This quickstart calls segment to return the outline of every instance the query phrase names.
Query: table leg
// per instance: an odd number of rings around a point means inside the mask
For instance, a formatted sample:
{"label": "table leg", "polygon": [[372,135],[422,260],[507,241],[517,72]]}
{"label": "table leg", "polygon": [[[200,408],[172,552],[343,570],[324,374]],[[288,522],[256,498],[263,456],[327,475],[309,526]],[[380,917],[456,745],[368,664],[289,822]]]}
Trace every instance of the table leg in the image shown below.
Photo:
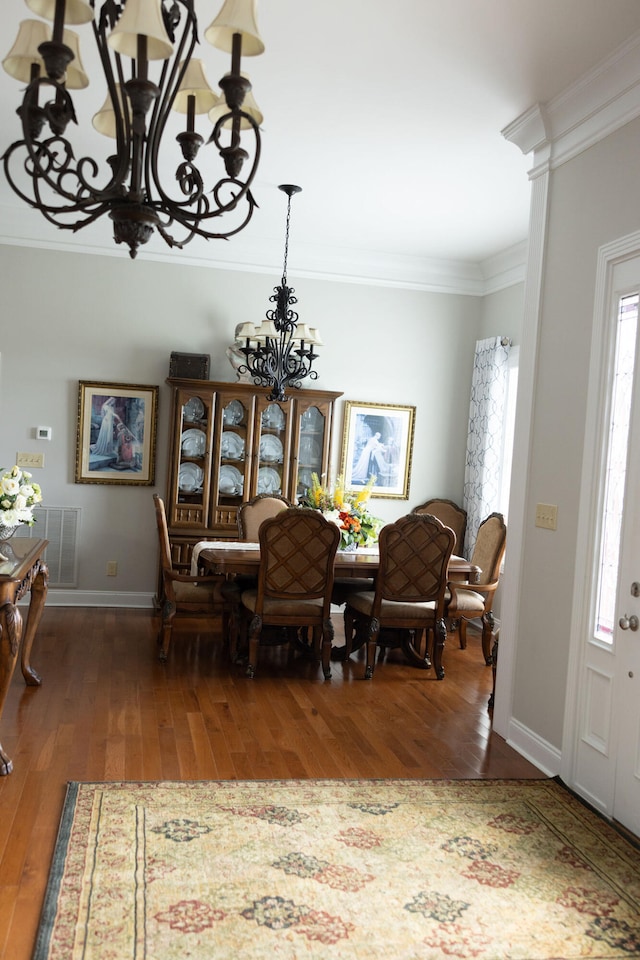
{"label": "table leg", "polygon": [[37,568],[30,587],[31,595],[22,648],[21,661],[21,669],[26,684],[30,686],[38,686],[42,684],[41,676],[31,667],[30,658],[33,642],[43,611],[48,589],[48,567],[44,562],[38,561]]}
{"label": "table leg", "polygon": [[[5,602],[0,608],[0,719],[17,659],[22,631],[22,617],[20,611],[16,605],[10,602]],[[0,744],[0,777],[10,774],[13,768],[12,762]]]}

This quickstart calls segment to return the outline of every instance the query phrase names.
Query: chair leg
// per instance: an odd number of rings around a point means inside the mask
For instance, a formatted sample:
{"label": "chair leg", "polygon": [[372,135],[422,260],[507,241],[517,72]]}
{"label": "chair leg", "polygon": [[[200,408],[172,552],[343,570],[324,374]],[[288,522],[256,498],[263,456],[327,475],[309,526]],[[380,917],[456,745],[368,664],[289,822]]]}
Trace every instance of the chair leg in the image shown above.
{"label": "chair leg", "polygon": [[492,666],[491,644],[494,626],[495,626],[495,619],[491,610],[483,614],[482,619],[482,650],[486,666]]}
{"label": "chair leg", "polygon": [[467,623],[464,618],[460,618],[457,622],[458,626],[460,649],[466,649],[467,645]]}
{"label": "chair leg", "polygon": [[173,621],[176,611],[175,604],[166,599],[162,607],[162,622],[160,638],[161,638],[159,656],[159,660],[163,662],[167,661],[172,632]]}
{"label": "chair leg", "polygon": [[375,618],[371,618],[368,627],[368,634],[366,646],[366,656],[365,679],[372,679],[375,665],[375,659],[377,643],[380,631],[380,621]]}
{"label": "chair leg", "polygon": [[344,616],[345,651],[343,659],[348,660],[351,654],[352,650],[354,623],[353,613],[347,602],[345,607]]}
{"label": "chair leg", "polygon": [[322,640],[321,658],[322,656],[322,667],[325,680],[331,679],[331,667],[330,665],[332,645],[334,637],[334,628],[331,620],[329,617],[323,624],[321,642]]}
{"label": "chair leg", "polygon": [[257,615],[253,617],[249,630],[249,652],[248,661],[246,669],[246,676],[254,679],[260,635],[262,627],[262,621],[261,617]]}
{"label": "chair leg", "polygon": [[442,663],[442,658],[447,634],[446,627],[446,623],[444,619],[440,619],[435,624],[433,648],[433,664],[437,680],[443,680],[445,675]]}

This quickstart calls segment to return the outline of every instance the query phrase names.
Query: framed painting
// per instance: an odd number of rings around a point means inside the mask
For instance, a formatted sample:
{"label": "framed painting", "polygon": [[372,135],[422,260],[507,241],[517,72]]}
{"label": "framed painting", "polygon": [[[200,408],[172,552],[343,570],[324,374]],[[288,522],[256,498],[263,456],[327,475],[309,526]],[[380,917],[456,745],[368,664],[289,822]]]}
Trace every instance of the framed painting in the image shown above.
{"label": "framed painting", "polygon": [[105,483],[150,485],[154,483],[158,392],[158,386],[132,385],[86,381],[80,381],[79,385],[75,483]]}
{"label": "framed painting", "polygon": [[379,404],[344,401],[344,427],[341,468],[346,489],[355,489],[366,484],[374,476],[371,497],[405,499],[409,498],[410,476],[414,433],[415,407],[390,404]]}

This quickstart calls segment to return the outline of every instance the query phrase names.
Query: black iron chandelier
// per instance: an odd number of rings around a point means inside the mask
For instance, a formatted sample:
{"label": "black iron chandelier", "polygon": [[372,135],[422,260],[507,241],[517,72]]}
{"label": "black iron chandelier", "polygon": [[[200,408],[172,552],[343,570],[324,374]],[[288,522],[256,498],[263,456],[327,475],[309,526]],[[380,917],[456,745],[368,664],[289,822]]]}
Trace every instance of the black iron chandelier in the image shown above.
{"label": "black iron chandelier", "polygon": [[[195,236],[226,239],[240,232],[250,221],[256,204],[250,189],[259,163],[261,115],[251,95],[251,82],[241,70],[241,56],[259,55],[264,49],[256,24],[256,0],[227,0],[204,34],[206,41],[231,55],[231,70],[218,82],[223,92],[219,97],[207,83],[203,61],[192,58],[199,34],[194,0],[24,0],[37,16],[53,21],[52,29],[42,20],[23,20],[15,44],[3,62],[4,70],[27,85],[19,112],[24,138],[13,143],[3,155],[4,172],[14,192],[58,227],[77,231],[106,214],[112,219],[115,243],[126,243],[132,258],[156,230],[170,247],[183,247]],[[107,90],[105,105],[92,119],[95,129],[115,139],[116,151],[102,166],[91,156],[76,157],[71,134],[78,121],[70,90],[86,87],[89,81],[81,61],[78,35],[64,26],[91,23]],[[219,178],[210,175],[212,153],[208,150],[197,156],[205,138],[195,130],[195,116],[205,113],[211,118],[209,144],[214,144],[223,160]],[[182,130],[172,137],[172,111],[186,115]],[[252,154],[241,145],[241,131],[250,131]],[[169,184],[161,178],[170,167]],[[240,178],[246,162],[249,171]]]}
{"label": "black iron chandelier", "polygon": [[[295,290],[287,285],[287,268],[292,195],[302,191],[300,186],[285,184],[278,187],[288,196],[285,238],[284,260],[281,284],[275,287],[269,300],[277,305],[266,313],[267,321],[256,327],[251,323],[242,324],[237,333],[238,351],[246,356],[245,362],[238,367],[239,374],[249,374],[257,385],[272,388],[268,399],[276,401],[286,401],[286,389],[290,387],[299,388],[304,378],[317,379],[319,373],[311,367],[318,355],[314,353],[314,346],[322,344],[318,331],[298,322],[299,314],[290,308],[296,304]],[[244,338],[244,346],[240,345]]]}

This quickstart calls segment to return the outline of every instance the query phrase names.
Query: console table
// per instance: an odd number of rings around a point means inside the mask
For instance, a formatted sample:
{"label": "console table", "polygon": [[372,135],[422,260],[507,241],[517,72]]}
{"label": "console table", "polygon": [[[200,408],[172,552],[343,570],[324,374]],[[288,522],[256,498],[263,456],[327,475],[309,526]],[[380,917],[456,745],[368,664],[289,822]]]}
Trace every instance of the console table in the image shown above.
{"label": "console table", "polygon": [[[26,685],[39,686],[42,680],[29,662],[33,641],[44,607],[47,591],[48,569],[42,558],[48,542],[44,539],[36,539],[15,537],[8,541],[0,542],[0,722],[22,639],[21,668]],[[14,766],[0,744],[0,776],[9,775]],[[23,618],[17,603],[30,591],[31,595],[26,621],[23,628]]]}

